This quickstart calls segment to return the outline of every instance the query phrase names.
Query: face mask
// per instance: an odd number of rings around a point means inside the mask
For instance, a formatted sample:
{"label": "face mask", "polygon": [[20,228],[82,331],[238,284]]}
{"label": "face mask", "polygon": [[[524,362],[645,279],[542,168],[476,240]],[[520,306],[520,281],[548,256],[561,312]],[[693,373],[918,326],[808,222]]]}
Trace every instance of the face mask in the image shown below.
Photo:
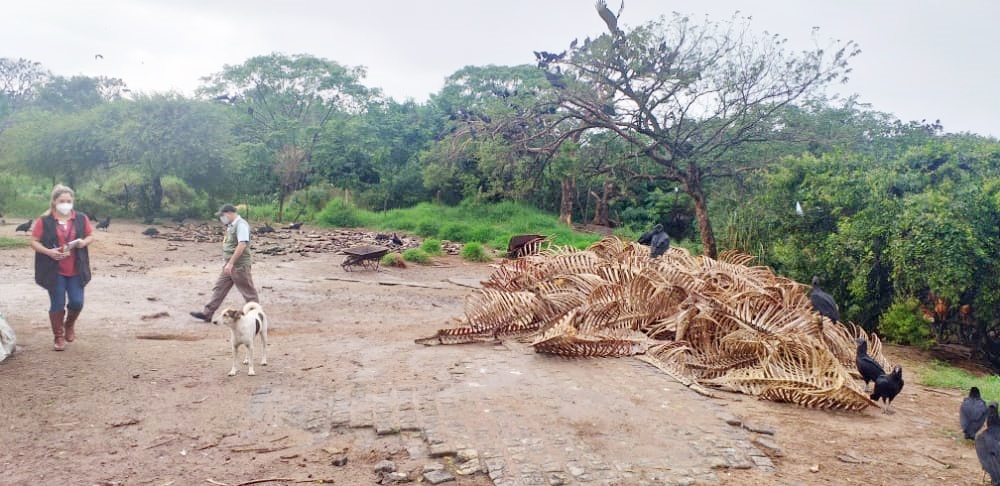
{"label": "face mask", "polygon": [[226,216],[225,217],[224,215],[219,217],[221,223],[228,226],[229,222]]}
{"label": "face mask", "polygon": [[56,205],[56,210],[61,214],[65,216],[70,214],[73,208],[73,203],[60,203]]}

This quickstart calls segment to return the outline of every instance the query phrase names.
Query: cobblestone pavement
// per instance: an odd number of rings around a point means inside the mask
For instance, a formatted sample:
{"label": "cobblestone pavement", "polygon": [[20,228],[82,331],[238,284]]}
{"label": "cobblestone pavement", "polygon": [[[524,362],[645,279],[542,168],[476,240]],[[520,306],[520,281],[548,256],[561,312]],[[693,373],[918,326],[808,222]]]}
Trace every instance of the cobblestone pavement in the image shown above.
{"label": "cobblestone pavement", "polygon": [[[684,388],[650,366],[633,359],[565,359],[536,354],[525,344],[511,342],[504,344],[400,348],[397,360],[362,362],[333,393],[315,392],[296,401],[303,404],[285,415],[286,422],[318,434],[349,431],[369,436],[371,441],[390,442],[413,458],[426,458],[427,463],[448,462],[452,471],[487,474],[495,485],[654,484],[715,484],[725,468],[773,470],[772,461],[751,443],[748,431],[727,424],[725,420],[738,424],[725,408]],[[389,376],[411,376],[402,383],[381,378]],[[260,395],[278,400],[282,393]]]}

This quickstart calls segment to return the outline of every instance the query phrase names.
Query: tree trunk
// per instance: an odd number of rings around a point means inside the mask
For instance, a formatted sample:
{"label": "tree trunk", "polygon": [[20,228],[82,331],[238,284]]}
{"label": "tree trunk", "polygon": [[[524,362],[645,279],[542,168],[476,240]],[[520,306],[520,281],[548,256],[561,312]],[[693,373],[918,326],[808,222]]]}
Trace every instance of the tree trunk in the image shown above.
{"label": "tree trunk", "polygon": [[286,195],[285,187],[281,187],[279,191],[279,209],[277,222],[279,223],[283,222],[283,215],[284,203]]}
{"label": "tree trunk", "polygon": [[160,216],[162,208],[163,190],[160,176],[154,176],[152,180],[153,191],[152,200],[152,216]]}
{"label": "tree trunk", "polygon": [[610,216],[609,201],[613,194],[614,190],[614,183],[609,180],[604,182],[602,195],[598,196],[595,194],[596,205],[595,206],[595,213],[591,224],[610,227]]}
{"label": "tree trunk", "polygon": [[562,179],[561,186],[561,199],[559,220],[567,225],[571,225],[575,194],[575,180],[571,178]]}
{"label": "tree trunk", "polygon": [[691,168],[690,177],[685,183],[685,191],[692,197],[694,204],[695,214],[698,224],[703,247],[703,254],[711,258],[717,258],[717,245],[716,241],[709,217],[706,199],[699,175],[696,168]]}

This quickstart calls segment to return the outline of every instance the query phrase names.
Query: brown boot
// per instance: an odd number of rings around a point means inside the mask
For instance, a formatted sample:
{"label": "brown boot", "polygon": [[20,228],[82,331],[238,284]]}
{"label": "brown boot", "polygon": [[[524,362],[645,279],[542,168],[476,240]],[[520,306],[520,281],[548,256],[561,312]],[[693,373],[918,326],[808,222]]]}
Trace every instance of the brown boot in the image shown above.
{"label": "brown boot", "polygon": [[56,351],[61,351],[65,349],[64,328],[64,320],[66,312],[65,311],[49,312],[51,326],[54,337],[54,344],[53,349]]}
{"label": "brown boot", "polygon": [[65,338],[66,342],[73,342],[75,339],[75,331],[74,326],[77,319],[81,312],[81,310],[77,310],[69,309],[66,314],[65,325],[64,323],[65,331]]}

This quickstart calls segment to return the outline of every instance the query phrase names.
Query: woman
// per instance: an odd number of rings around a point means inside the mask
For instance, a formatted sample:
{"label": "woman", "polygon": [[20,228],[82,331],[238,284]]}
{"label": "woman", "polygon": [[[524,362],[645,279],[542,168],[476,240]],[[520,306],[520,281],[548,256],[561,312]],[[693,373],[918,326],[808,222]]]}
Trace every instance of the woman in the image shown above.
{"label": "woman", "polygon": [[56,185],[52,191],[50,208],[33,225],[31,246],[35,251],[35,281],[48,291],[50,299],[49,317],[54,339],[54,350],[63,351],[66,343],[75,341],[74,325],[84,305],[84,288],[91,278],[88,248],[93,239],[91,224],[86,215],[73,211],[74,191],[67,186]]}

